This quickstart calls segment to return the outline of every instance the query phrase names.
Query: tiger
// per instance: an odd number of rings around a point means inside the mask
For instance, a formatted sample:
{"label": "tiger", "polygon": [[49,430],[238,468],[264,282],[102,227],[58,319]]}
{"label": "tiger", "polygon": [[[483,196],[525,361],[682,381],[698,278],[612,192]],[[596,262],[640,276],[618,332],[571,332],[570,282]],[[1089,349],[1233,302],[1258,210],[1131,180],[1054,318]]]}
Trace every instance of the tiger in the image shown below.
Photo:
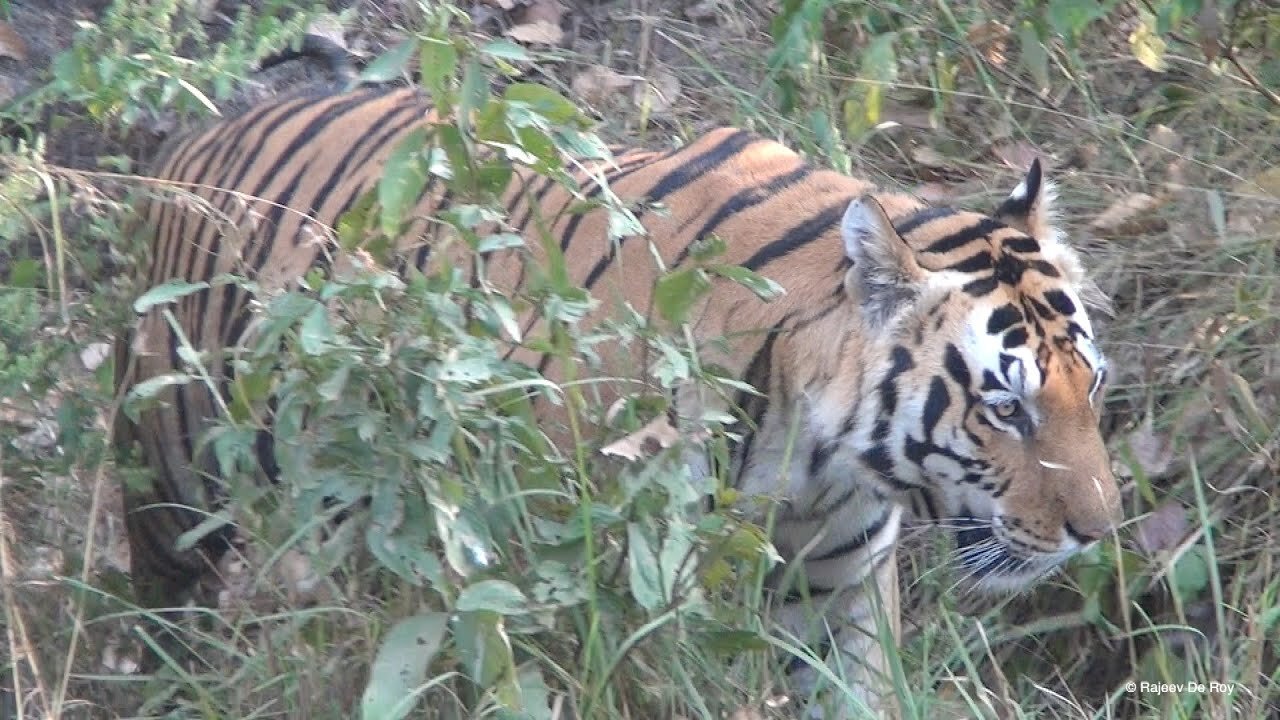
{"label": "tiger", "polygon": [[[835,659],[853,663],[848,676],[858,702],[884,711],[885,643],[901,636],[896,550],[903,519],[915,514],[955,531],[958,563],[974,587],[994,594],[1027,588],[1115,530],[1121,515],[1119,491],[1099,426],[1109,366],[1095,339],[1089,311],[1106,303],[1053,218],[1054,193],[1037,159],[1003,202],[990,214],[937,205],[817,166],[780,142],[728,127],[711,130],[674,149],[627,151],[583,167],[579,192],[519,168],[504,198],[513,230],[528,234],[545,218],[576,283],[596,295],[648,308],[657,274],[654,252],[666,268],[681,268],[699,242],[715,236],[725,243],[723,261],[768,276],[785,291],[768,302],[737,282],[718,283],[689,316],[688,327],[713,361],[754,390],[729,399],[743,420],[727,469],[728,480],[742,497],[776,497],[771,543],[803,580],[783,593],[775,572],[777,620]],[[377,183],[390,154],[409,133],[437,120],[427,97],[417,89],[384,87],[272,100],[188,136],[169,149],[155,165],[154,177],[190,192],[196,201],[146,200],[138,210],[152,251],[140,286],[206,282],[221,273],[247,274],[264,286],[285,287],[319,263],[322,245],[308,235],[314,226],[332,226]],[[221,498],[213,459],[194,450],[218,407],[213,393],[202,383],[163,388],[158,403],[121,422],[119,443],[136,447],[156,477],[149,485],[124,487],[133,581],[140,597],[168,603],[188,592],[226,545],[213,538],[180,552],[174,539],[194,527]],[[178,345],[184,339],[200,350],[236,346],[252,323],[248,290],[230,283],[195,292],[170,305],[176,328],[154,307],[117,341],[117,385],[123,390],[183,368]],[[426,227],[450,200],[438,189],[423,193],[401,245],[406,262],[424,270],[434,261]],[[647,234],[610,241],[605,211],[565,212],[606,189],[631,202]],[[490,252],[486,268],[494,287],[516,287],[526,262],[543,258],[540,242]],[[516,343],[512,350],[520,360],[549,371],[542,356]],[[224,361],[209,353],[205,372],[226,379]],[[602,302],[583,322],[601,323],[608,308]],[[542,320],[526,316],[520,324],[532,330]]]}

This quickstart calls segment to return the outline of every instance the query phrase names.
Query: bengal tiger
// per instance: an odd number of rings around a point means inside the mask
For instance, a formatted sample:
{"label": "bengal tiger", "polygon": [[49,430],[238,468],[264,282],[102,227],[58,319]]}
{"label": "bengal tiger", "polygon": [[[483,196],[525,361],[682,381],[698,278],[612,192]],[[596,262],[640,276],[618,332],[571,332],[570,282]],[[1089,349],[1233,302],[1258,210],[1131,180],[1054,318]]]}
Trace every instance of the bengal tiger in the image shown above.
{"label": "bengal tiger", "polygon": [[[1097,292],[1052,220],[1052,193],[1037,161],[992,215],[942,207],[813,165],[780,143],[736,128],[710,130],[678,150],[625,152],[581,177],[588,200],[603,191],[597,171],[620,199],[635,201],[649,239],[668,269],[686,263],[694,244],[714,234],[727,244],[725,261],[759,272],[781,284],[786,294],[768,303],[735,282],[718,284],[692,316],[691,329],[715,361],[760,391],[735,398],[746,419],[728,474],[742,494],[781,497],[772,540],[784,559],[803,568],[804,591],[779,597],[781,621],[798,632],[811,627],[812,607],[822,607],[817,639],[835,638],[839,656],[863,661],[848,676],[863,700],[881,708],[876,681],[887,670],[873,611],[882,606],[894,638],[899,632],[895,547],[906,508],[956,529],[959,563],[978,588],[996,591],[1026,587],[1114,529],[1120,513],[1119,493],[1098,427],[1108,366],[1096,344],[1086,305]],[[140,210],[153,251],[142,285],[207,281],[222,272],[249,273],[266,286],[286,286],[316,263],[320,247],[307,228],[331,226],[377,182],[389,154],[407,134],[433,120],[428,100],[416,90],[384,88],[271,101],[180,141],[159,161],[155,177],[191,191],[201,202],[148,201]],[[125,487],[133,577],[141,597],[172,605],[220,552],[214,543],[180,553],[173,542],[220,498],[213,460],[192,450],[217,408],[209,389],[196,383],[166,388],[161,403],[122,425],[121,442],[136,443],[157,476],[149,488]],[[550,218],[575,282],[601,297],[621,297],[635,307],[649,307],[656,273],[649,243],[632,238],[610,243],[604,211],[563,212],[580,200],[553,180],[518,172],[506,201],[515,230],[529,230],[535,217]],[[250,324],[248,293],[234,284],[190,294],[171,308],[184,336],[199,349],[235,346]],[[178,335],[155,308],[118,345],[117,380],[122,389],[181,368]],[[490,282],[514,286],[527,257],[540,258],[539,242],[489,255]],[[433,260],[421,240],[424,220],[404,240],[405,255],[424,268]],[[429,191],[414,215],[425,220],[448,199]],[[218,355],[210,354],[206,370],[216,379],[227,374]],[[541,356],[519,347],[520,358],[536,366]]]}

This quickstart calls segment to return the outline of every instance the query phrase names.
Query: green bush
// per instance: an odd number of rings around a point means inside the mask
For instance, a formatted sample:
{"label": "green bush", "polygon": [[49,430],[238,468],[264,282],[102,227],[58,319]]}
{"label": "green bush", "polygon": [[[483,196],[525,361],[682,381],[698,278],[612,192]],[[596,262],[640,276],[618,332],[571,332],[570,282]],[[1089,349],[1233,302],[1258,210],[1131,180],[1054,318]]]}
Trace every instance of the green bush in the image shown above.
{"label": "green bush", "polygon": [[[728,381],[701,366],[680,325],[688,308],[709,287],[708,274],[726,276],[768,296],[777,287],[742,269],[716,265],[722,242],[699,247],[694,264],[659,279],[655,317],[633,310],[602,329],[581,333],[578,322],[596,301],[571,283],[555,238],[506,232],[502,198],[516,165],[574,187],[566,157],[604,158],[606,153],[578,108],[545,86],[512,81],[495,94],[490,82],[529,58],[505,40],[472,45],[442,13],[433,29],[370,67],[373,77],[396,76],[415,56],[434,105],[447,121],[425,126],[393,150],[379,185],[338,223],[336,254],[354,261],[351,273],[313,270],[298,289],[267,299],[250,346],[232,351],[236,380],[221,423],[207,438],[232,488],[233,504],[183,539],[187,543],[229,518],[274,562],[290,548],[302,549],[321,578],[344,569],[359,592],[346,598],[355,607],[366,590],[386,599],[370,611],[376,654],[361,703],[364,718],[402,717],[427,695],[433,708],[447,702],[461,716],[552,718],[549,699],[564,694],[579,717],[612,717],[704,703],[687,694],[693,679],[668,676],[672,656],[712,661],[716,653],[766,647],[742,601],[745,589],[755,592],[772,555],[763,532],[726,510],[703,514],[700,506],[717,491],[716,477],[692,477],[680,445],[640,463],[624,463],[601,456],[602,434],[587,430],[607,415],[580,388],[591,380],[591,347],[599,343],[649,343],[664,360],[657,373],[669,391],[679,383],[702,382],[723,389]],[[438,214],[430,271],[395,274],[392,246],[428,181],[448,187],[451,204]],[[525,242],[543,242],[551,260],[531,269],[520,294],[506,296],[485,281],[484,252]],[[565,457],[549,443],[531,411],[531,395],[567,407],[573,444]],[[532,368],[503,358],[512,341],[551,351],[575,381],[554,387]],[[269,413],[280,474],[278,493],[254,485],[256,437]],[[659,393],[620,416],[603,436],[611,440],[666,412],[667,396]],[[574,209],[608,212],[619,235],[640,227],[631,212],[612,198]],[[167,303],[198,287],[178,282],[151,290],[134,307]],[[545,336],[521,337],[516,314],[532,308],[549,322]],[[136,387],[130,408],[142,404],[164,378]],[[465,263],[449,264],[449,245],[466,245]],[[204,382],[198,361],[178,381]]]}

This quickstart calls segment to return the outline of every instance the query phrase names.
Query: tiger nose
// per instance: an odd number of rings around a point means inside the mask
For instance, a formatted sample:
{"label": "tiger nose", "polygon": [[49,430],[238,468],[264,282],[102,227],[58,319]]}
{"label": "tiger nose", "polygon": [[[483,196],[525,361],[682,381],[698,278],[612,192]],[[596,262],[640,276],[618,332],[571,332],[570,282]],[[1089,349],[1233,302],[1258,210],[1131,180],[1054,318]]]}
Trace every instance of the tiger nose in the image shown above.
{"label": "tiger nose", "polygon": [[1094,477],[1071,498],[1063,498],[1067,511],[1063,524],[1064,532],[1071,538],[1082,545],[1086,545],[1101,539],[1114,531],[1121,519],[1122,513],[1118,487],[1114,479],[1109,474],[1102,478]]}

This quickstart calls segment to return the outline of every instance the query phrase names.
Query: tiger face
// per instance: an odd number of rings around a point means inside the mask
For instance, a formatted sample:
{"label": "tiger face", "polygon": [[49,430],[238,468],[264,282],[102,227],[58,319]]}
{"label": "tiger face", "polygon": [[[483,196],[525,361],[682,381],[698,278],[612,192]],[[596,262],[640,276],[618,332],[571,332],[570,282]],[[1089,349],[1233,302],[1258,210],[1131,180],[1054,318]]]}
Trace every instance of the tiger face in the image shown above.
{"label": "tiger face", "polygon": [[861,436],[863,464],[910,499],[916,511],[956,531],[960,567],[976,589],[994,591],[1024,588],[1112,530],[1120,512],[1119,494],[1098,426],[1107,371],[1081,297],[1089,292],[1079,261],[1049,224],[1049,200],[1038,162],[993,217],[929,207],[898,215],[892,223],[880,205],[867,197],[851,205],[841,225],[847,253],[854,263],[848,282],[870,314],[864,321],[875,326],[888,346],[886,373],[869,392],[877,396],[880,417]]}

